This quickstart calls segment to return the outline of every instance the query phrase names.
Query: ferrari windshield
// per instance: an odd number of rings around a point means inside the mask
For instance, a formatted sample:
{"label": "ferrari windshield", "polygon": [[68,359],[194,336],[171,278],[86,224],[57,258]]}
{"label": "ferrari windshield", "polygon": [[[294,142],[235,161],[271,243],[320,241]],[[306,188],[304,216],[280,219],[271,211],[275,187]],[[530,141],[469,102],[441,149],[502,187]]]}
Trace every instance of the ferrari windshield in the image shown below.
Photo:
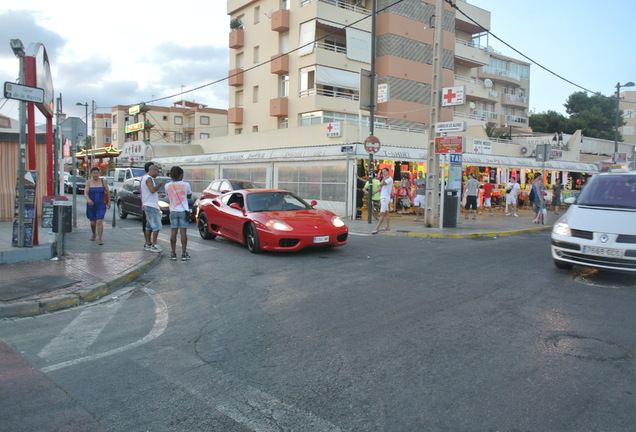
{"label": "ferrari windshield", "polygon": [[247,204],[248,210],[255,212],[272,211],[289,211],[307,209],[312,207],[303,200],[290,192],[276,191],[274,192],[269,192],[249,193],[247,196]]}
{"label": "ferrari windshield", "polygon": [[623,208],[627,208],[636,210],[636,175],[600,175],[592,177],[585,186],[578,197],[576,203],[578,205]]}

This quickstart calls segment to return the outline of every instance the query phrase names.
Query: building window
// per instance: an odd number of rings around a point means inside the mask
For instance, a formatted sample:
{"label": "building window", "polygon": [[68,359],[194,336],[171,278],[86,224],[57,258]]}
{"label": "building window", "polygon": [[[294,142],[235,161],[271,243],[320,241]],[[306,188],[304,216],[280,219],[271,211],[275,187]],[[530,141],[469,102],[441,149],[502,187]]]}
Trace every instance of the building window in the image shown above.
{"label": "building window", "polygon": [[253,89],[253,103],[255,103],[259,102],[259,86],[254,86]]}
{"label": "building window", "polygon": [[210,123],[210,117],[208,116],[201,116],[200,119],[200,124],[203,125],[209,125]]}
{"label": "building window", "polygon": [[310,67],[301,69],[300,74],[300,88],[301,94],[305,93],[309,93],[310,91],[315,89],[315,66]]}
{"label": "building window", "polygon": [[256,6],[254,9],[254,24],[258,24],[260,21],[260,6]]}
{"label": "building window", "polygon": [[634,134],[634,127],[632,126],[624,126],[622,130],[622,134],[625,136],[633,136]]}
{"label": "building window", "polygon": [[280,0],[280,9],[289,10],[290,8],[290,0]]}
{"label": "building window", "polygon": [[242,128],[236,128],[234,133],[236,134],[234,135],[241,135],[242,133]]}
{"label": "building window", "polygon": [[237,52],[235,57],[236,63],[236,68],[243,68],[244,64],[244,54],[243,52],[239,52],[238,54]]}
{"label": "building window", "polygon": [[114,132],[113,135],[113,141],[117,141],[117,132]]}
{"label": "building window", "polygon": [[289,121],[287,117],[283,117],[285,118],[279,118],[278,123],[278,128],[281,129],[287,129],[289,124]]}
{"label": "building window", "polygon": [[636,117],[636,110],[632,109],[625,109],[623,113],[623,118],[626,119],[632,119]]}
{"label": "building window", "polygon": [[258,63],[260,60],[260,48],[259,46],[255,46],[253,50],[253,61],[254,63]]}
{"label": "building window", "polygon": [[178,132],[176,133],[175,134],[175,142],[183,142],[183,134]]}
{"label": "building window", "polygon": [[110,128],[112,127],[111,120],[109,119],[104,119],[103,127],[106,128]]}
{"label": "building window", "polygon": [[252,127],[252,132],[254,133],[258,132],[258,127],[257,125]]}
{"label": "building window", "polygon": [[209,139],[209,134],[207,133],[200,133],[199,138],[202,139]]}
{"label": "building window", "polygon": [[279,78],[279,97],[289,97],[289,75],[281,75]]}
{"label": "building window", "polygon": [[175,116],[174,119],[174,124],[177,125],[182,125],[183,123],[183,117],[181,116]]}
{"label": "building window", "polygon": [[111,143],[111,139],[110,136],[105,136],[104,138],[104,142],[107,144],[110,144]]}
{"label": "building window", "polygon": [[168,116],[165,115],[162,117],[163,121],[168,121]]}
{"label": "building window", "polygon": [[113,124],[116,124],[117,122],[117,114],[116,114],[112,116],[113,122]]}
{"label": "building window", "polygon": [[235,92],[235,105],[236,107],[240,107],[243,106],[243,91],[241,90]]}

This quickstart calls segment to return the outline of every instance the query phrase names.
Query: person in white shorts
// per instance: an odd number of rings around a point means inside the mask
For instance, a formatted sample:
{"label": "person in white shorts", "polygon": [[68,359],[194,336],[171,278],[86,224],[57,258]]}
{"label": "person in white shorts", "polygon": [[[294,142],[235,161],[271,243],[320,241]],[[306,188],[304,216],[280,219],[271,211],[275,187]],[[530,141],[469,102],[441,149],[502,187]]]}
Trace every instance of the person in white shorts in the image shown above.
{"label": "person in white shorts", "polygon": [[515,215],[513,216],[518,217],[517,210],[517,198],[520,192],[520,186],[515,177],[511,176],[509,182],[506,186],[506,216]]}
{"label": "person in white shorts", "polygon": [[415,213],[416,217],[413,221],[423,220],[424,216],[426,193],[426,180],[423,176],[423,171],[418,171],[418,178],[414,182],[416,189],[416,196],[414,200]]}
{"label": "person in white shorts", "polygon": [[388,169],[384,168],[382,171],[383,177],[380,186],[381,190],[380,195],[381,195],[380,200],[380,219],[374,231],[372,231],[372,234],[376,234],[380,231],[380,227],[386,219],[386,226],[385,230],[390,230],[390,225],[389,204],[391,201],[391,193],[393,190],[394,183],[392,178],[390,177]]}

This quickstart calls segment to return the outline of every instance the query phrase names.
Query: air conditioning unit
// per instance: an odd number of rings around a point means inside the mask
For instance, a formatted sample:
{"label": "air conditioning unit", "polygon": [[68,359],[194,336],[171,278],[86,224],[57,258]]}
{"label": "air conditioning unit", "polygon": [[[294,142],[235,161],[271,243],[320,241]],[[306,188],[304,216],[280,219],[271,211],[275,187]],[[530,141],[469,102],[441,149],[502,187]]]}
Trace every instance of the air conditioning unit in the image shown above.
{"label": "air conditioning unit", "polygon": [[529,156],[531,152],[531,149],[527,146],[522,146],[521,145],[520,150],[521,155],[525,156]]}

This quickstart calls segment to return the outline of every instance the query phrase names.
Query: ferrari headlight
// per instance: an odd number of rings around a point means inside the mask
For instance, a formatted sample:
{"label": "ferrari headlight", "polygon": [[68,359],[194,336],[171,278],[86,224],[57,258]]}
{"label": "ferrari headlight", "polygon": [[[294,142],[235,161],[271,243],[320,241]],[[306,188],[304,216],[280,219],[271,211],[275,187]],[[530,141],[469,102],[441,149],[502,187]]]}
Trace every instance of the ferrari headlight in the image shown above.
{"label": "ferrari headlight", "polygon": [[292,231],[293,229],[292,227],[285,222],[278,220],[270,220],[265,224],[268,228],[281,231]]}
{"label": "ferrari headlight", "polygon": [[553,228],[552,232],[555,234],[566,236],[571,236],[571,230],[569,225],[565,219],[562,219],[553,226]]}
{"label": "ferrari headlight", "polygon": [[333,216],[335,217],[332,217],[331,221],[334,226],[339,228],[345,225],[343,221],[337,216]]}

